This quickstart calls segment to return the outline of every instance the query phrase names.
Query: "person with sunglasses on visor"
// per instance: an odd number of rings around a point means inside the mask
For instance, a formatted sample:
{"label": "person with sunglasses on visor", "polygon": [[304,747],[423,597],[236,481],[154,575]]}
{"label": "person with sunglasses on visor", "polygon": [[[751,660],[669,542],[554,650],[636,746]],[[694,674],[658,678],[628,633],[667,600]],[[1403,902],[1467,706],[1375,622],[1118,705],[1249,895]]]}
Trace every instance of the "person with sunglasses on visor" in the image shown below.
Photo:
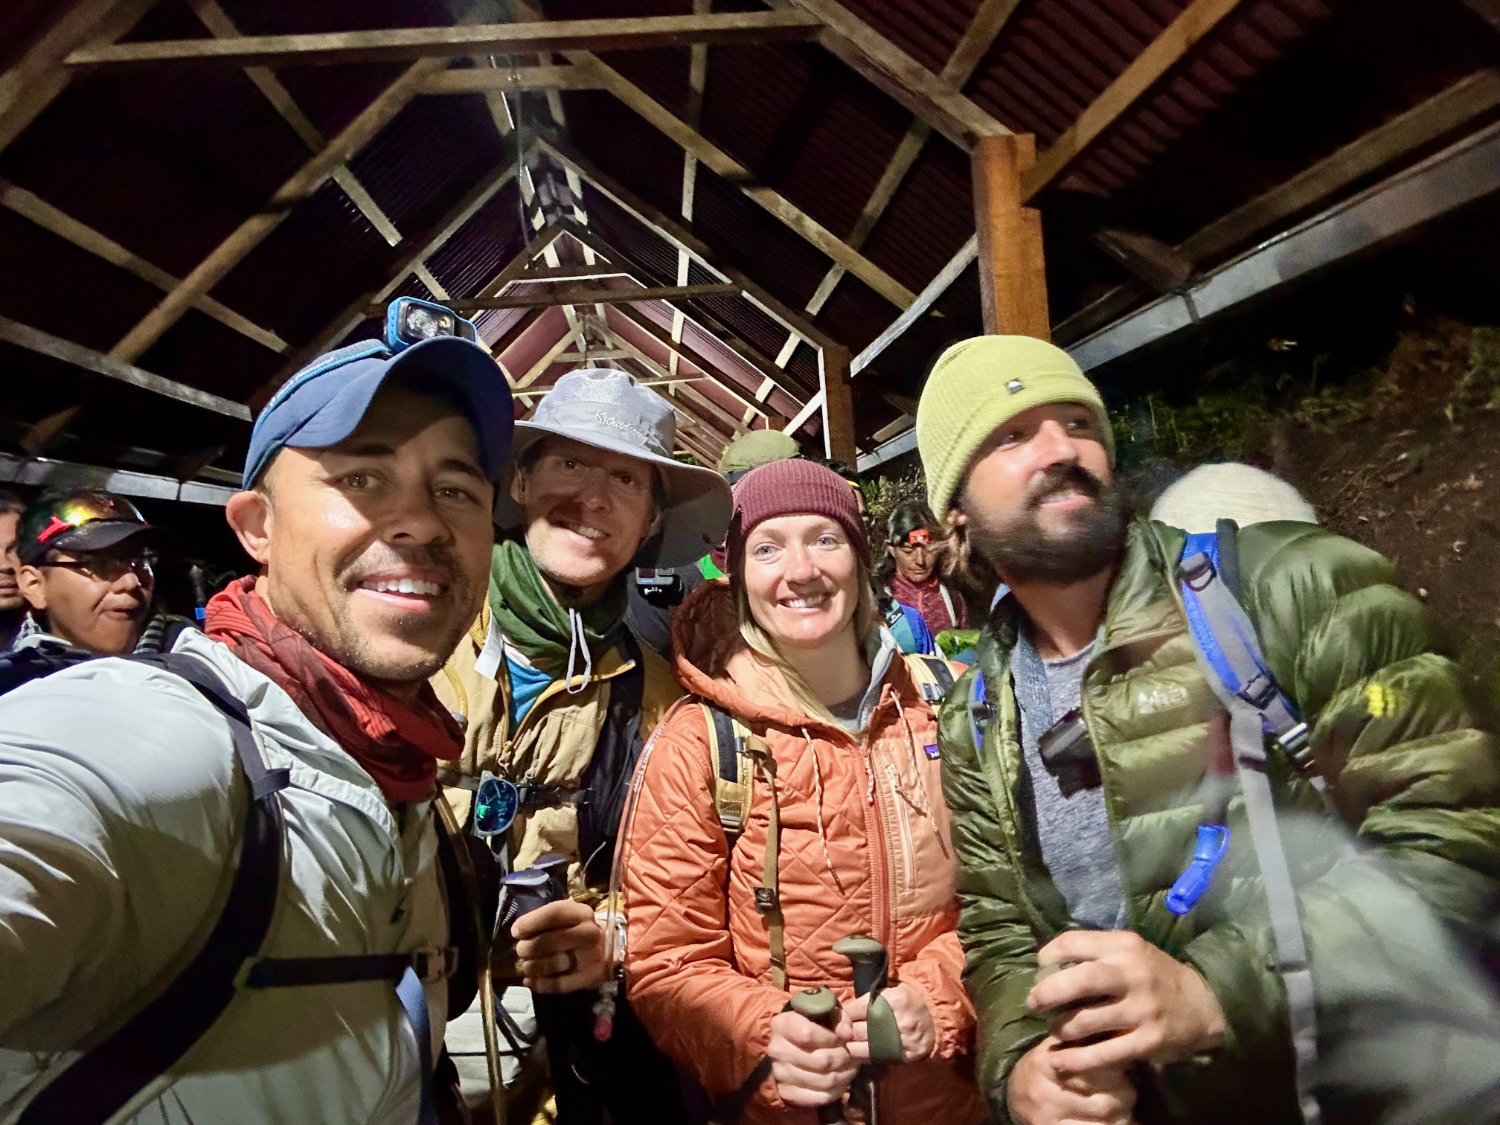
{"label": "person with sunglasses on visor", "polygon": [[[730,488],[716,472],[675,461],[675,413],[669,401],[617,369],[587,368],[567,373],[548,391],[529,420],[517,423],[512,469],[501,485],[494,515],[501,535],[491,554],[487,603],[433,685],[446,705],[467,723],[463,757],[439,771],[459,819],[488,840],[501,870],[521,876],[540,861],[562,865],[566,895],[500,926],[497,939],[514,942],[515,970],[500,998],[512,1055],[506,1080],[513,1119],[528,1119],[524,1108],[546,1099],[548,1074],[562,1124],[648,1119],[666,1124],[680,1119],[675,1076],[625,1004],[620,1005],[605,1041],[596,1038],[596,1008],[607,980],[603,932],[595,911],[603,907],[623,801],[644,739],[681,692],[664,660],[634,639],[627,626],[627,587],[635,567],[674,567],[695,562],[723,539],[731,508]],[[449,1043],[467,1090],[480,1097],[484,1077],[473,1015],[457,1023]],[[539,1030],[549,1065],[543,1068],[534,1037]]]}
{"label": "person with sunglasses on visor", "polygon": [[[119,1120],[436,1125],[442,1100],[433,1075],[448,1012],[465,1008],[487,939],[458,837],[441,824],[436,762],[462,752],[462,732],[427,686],[480,607],[489,559],[493,489],[509,451],[513,409],[503,376],[473,334],[424,338],[453,314],[401,300],[382,340],[366,340],[321,357],[292,377],[262,410],[251,433],[241,490],[227,501],[226,518],[257,569],[211,598],[203,631],[183,629],[169,653],[62,660],[0,698],[0,1075],[0,1119],[21,1124]],[[140,542],[136,519],[79,520],[63,507],[30,538],[45,551],[34,567]],[[14,656],[48,647],[34,636]]]}
{"label": "person with sunglasses on visor", "polygon": [[131,502],[123,497],[96,489],[44,494],[25,513],[18,530],[18,584],[43,632],[74,647],[105,656],[169,650],[177,632],[189,625],[185,618],[153,613],[156,556],[154,529]]}

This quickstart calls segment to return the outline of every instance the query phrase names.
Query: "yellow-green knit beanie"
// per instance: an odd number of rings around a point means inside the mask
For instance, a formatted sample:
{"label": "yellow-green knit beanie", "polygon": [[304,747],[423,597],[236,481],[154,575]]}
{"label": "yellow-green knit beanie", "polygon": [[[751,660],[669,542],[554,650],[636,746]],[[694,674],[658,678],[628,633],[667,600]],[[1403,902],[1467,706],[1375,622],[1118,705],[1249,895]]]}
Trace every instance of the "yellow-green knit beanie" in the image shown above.
{"label": "yellow-green knit beanie", "polygon": [[1040,405],[1063,402],[1084,404],[1095,412],[1101,440],[1113,466],[1115,452],[1111,426],[1100,393],[1066,352],[1047,341],[1025,336],[985,335],[951,345],[936,362],[921,393],[915,427],[932,510],[941,518],[951,506],[974,456],[998,427],[1023,412]]}

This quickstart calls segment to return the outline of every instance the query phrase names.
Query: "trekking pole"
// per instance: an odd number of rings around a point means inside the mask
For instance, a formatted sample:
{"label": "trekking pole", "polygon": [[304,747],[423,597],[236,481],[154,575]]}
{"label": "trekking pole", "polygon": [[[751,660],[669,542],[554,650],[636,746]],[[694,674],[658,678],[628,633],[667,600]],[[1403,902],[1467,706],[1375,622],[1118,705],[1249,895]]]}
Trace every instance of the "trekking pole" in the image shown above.
{"label": "trekking pole", "polygon": [[[838,1000],[830,989],[824,987],[802,991],[794,995],[788,1005],[791,1010],[818,1025],[831,1030],[837,1025],[841,1010]],[[842,1101],[835,1101],[818,1107],[818,1119],[821,1125],[834,1125],[844,1120]]]}
{"label": "trekking pole", "polygon": [[[887,982],[889,971],[889,955],[883,944],[865,935],[853,935],[833,943],[833,951],[848,958],[851,963],[856,997],[868,996],[872,1006]],[[881,1068],[873,1062],[861,1068],[856,1087],[851,1087],[851,1099],[863,1112],[867,1125],[879,1125],[877,1090]],[[873,1026],[867,1014],[867,1030],[873,1030]],[[872,1060],[875,1056],[875,1043],[871,1040]]]}
{"label": "trekking pole", "polygon": [[206,606],[210,598],[207,587],[207,581],[205,572],[201,564],[194,562],[189,569],[189,577],[193,588],[195,604],[194,615],[195,621],[200,628],[204,625],[206,618]]}

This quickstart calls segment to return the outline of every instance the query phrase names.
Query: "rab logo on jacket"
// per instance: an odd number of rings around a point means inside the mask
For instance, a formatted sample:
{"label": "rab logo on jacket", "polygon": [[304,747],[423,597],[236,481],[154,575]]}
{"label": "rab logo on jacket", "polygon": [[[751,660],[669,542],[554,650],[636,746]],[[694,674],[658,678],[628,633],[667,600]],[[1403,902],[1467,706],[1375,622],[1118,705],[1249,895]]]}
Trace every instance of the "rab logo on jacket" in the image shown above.
{"label": "rab logo on jacket", "polygon": [[1151,714],[1181,707],[1189,702],[1190,696],[1186,688],[1179,684],[1171,683],[1156,684],[1151,690],[1140,692],[1137,698],[1137,709],[1142,714]]}

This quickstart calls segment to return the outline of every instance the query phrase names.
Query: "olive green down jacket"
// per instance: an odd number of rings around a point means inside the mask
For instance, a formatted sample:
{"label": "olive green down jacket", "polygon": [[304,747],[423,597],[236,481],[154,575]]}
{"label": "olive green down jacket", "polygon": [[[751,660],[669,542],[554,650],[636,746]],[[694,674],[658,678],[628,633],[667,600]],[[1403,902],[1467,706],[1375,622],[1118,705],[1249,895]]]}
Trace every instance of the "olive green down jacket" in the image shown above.
{"label": "olive green down jacket", "polygon": [[[1448,922],[1474,922],[1500,877],[1500,764],[1491,737],[1474,727],[1454,663],[1436,654],[1423,607],[1393,585],[1391,564],[1370,550],[1307,524],[1269,523],[1239,532],[1240,600],[1255,625],[1269,668],[1310,725],[1318,769],[1333,785],[1345,828],[1332,834],[1315,791],[1273,747],[1270,774],[1283,820],[1316,824],[1319,843],[1289,831],[1286,850],[1295,873],[1320,1005],[1344,984],[1340,942],[1372,924],[1356,894],[1379,858]],[[1124,558],[1109,596],[1102,638],[1085,672],[1081,705],[1097,754],[1132,930],[1200,971],[1219,998],[1229,1029],[1224,1045],[1213,1053],[1165,1067],[1135,1112],[1140,1125],[1198,1122],[1268,1125],[1297,1122],[1290,1032],[1251,841],[1233,776],[1224,713],[1197,664],[1174,579],[1186,534],[1160,523],[1133,523]],[[977,1078],[997,1121],[1010,1122],[1003,1088],[1014,1062],[1042,1038],[1046,1024],[1025,1009],[1039,948],[1070,924],[1035,842],[1017,709],[1008,665],[1019,619],[1004,616],[1004,604],[978,651],[996,713],[976,754],[969,710],[974,668],[952,690],[940,716],[944,790],[952,815],[967,983],[979,1016]],[[1164,895],[1191,858],[1197,826],[1224,816],[1226,799],[1231,846],[1206,897],[1185,917],[1167,911]]]}

